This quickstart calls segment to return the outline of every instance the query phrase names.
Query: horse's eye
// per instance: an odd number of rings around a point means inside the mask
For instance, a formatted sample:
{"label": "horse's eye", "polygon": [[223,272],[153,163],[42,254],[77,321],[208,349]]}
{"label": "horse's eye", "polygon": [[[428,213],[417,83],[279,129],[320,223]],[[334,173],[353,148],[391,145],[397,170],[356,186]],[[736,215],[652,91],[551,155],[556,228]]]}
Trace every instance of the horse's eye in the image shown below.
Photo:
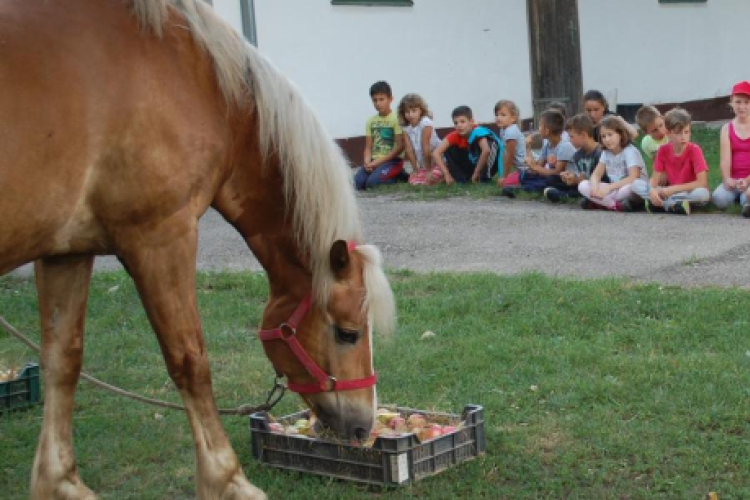
{"label": "horse's eye", "polygon": [[335,333],[337,342],[344,344],[355,344],[358,340],[360,335],[359,331],[355,330],[351,330],[342,328],[337,325],[334,325]]}

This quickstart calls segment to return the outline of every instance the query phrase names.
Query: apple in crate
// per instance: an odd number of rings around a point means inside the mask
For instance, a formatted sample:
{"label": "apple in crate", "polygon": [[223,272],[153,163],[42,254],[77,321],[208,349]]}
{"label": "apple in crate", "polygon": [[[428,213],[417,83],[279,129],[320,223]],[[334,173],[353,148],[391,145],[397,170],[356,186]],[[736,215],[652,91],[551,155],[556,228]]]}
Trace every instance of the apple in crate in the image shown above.
{"label": "apple in crate", "polygon": [[451,425],[447,425],[442,428],[442,434],[444,435],[456,432],[457,429],[456,426]]}
{"label": "apple in crate", "polygon": [[397,416],[392,418],[389,422],[389,427],[394,430],[400,432],[406,432],[407,428],[406,420],[401,416]]}
{"label": "apple in crate", "polygon": [[272,432],[280,433],[284,433],[284,427],[281,423],[273,422],[268,424],[269,430]]}
{"label": "apple in crate", "polygon": [[440,437],[442,434],[442,426],[438,424],[430,424],[428,427],[423,429],[419,436],[420,440],[424,441],[428,441]]}
{"label": "apple in crate", "polygon": [[409,415],[407,420],[407,424],[410,429],[419,429],[423,428],[427,426],[427,421],[424,415],[416,413]]}

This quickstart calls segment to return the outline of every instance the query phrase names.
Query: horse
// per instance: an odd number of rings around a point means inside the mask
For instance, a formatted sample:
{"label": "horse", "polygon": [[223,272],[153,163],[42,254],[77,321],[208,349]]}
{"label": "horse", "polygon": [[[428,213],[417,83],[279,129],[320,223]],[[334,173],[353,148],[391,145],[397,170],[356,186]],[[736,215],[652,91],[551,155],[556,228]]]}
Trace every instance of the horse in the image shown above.
{"label": "horse", "polygon": [[219,419],[196,300],[197,220],[211,207],[240,233],[267,273],[270,294],[260,324],[263,349],[277,373],[283,375],[324,425],[346,440],[368,437],[377,405],[372,350],[373,331],[393,331],[396,306],[376,248],[362,242],[362,226],[347,161],[296,87],[200,0],[4,0],[0,5],[0,113],[5,124],[0,129],[0,276],[27,262],[34,262],[41,326],[41,359],[46,394],[40,435],[31,474],[30,497],[37,499],[96,498],[77,472],[72,439],[73,401],[82,363],[85,311],[95,255],[116,255],[133,280],[163,354],[167,370],[185,405],[195,444],[197,497],[207,499],[265,499],[264,493],[248,481]]}

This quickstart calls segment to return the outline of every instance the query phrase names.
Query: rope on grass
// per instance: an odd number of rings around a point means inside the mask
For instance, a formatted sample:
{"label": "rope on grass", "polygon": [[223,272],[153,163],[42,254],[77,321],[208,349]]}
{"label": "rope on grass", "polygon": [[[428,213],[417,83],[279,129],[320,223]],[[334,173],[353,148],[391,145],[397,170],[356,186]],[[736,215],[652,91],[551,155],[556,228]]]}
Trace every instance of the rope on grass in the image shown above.
{"label": "rope on grass", "polygon": [[[280,401],[284,394],[286,388],[277,378],[272,389],[269,392],[265,403],[257,406],[243,405],[233,409],[219,408],[218,412],[223,415],[235,415],[244,416],[261,411],[269,411]],[[82,371],[80,375],[82,378],[99,387],[114,393],[143,403],[166,408],[181,410],[187,410],[183,405],[168,402],[139,395],[122,389],[102,381]],[[32,350],[38,354],[41,352],[40,347],[6,321],[4,317],[0,315],[0,324],[5,330]]]}

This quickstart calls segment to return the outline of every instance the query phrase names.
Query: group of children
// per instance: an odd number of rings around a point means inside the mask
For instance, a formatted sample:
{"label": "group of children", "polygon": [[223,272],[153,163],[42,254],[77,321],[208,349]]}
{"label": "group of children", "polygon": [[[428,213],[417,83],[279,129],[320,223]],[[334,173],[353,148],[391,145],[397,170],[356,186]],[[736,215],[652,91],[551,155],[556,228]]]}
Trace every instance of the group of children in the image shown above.
{"label": "group of children", "polygon": [[[520,109],[511,101],[501,100],[495,106],[495,120],[499,134],[475,123],[471,108],[460,105],[451,113],[455,129],[442,140],[437,137],[428,105],[418,94],[406,94],[398,105],[396,115],[391,110],[393,98],[390,86],[382,81],[371,86],[370,95],[378,114],[367,121],[364,163],[354,176],[357,190],[402,181],[417,185],[489,182],[495,176],[501,195],[513,198],[519,191],[540,193],[552,203],[580,196],[582,208],[600,208],[618,211],[631,211],[644,207],[650,212],[669,212],[688,215],[693,205],[705,205],[711,201],[721,209],[737,202],[741,203],[743,216],[750,218],[750,83],[745,81],[735,84],[729,101],[735,118],[722,127],[720,138],[720,166],[723,182],[711,193],[708,186],[708,167],[700,147],[691,141],[691,117],[684,109],[675,108],[662,115],[654,106],[644,106],[636,113],[636,123],[645,134],[639,150],[634,144],[638,134],[635,128],[609,110],[607,100],[601,92],[593,90],[584,94],[584,111],[566,120],[564,104],[554,104],[540,114],[538,131],[525,135],[519,128]],[[641,151],[653,160],[653,173],[649,178]],[[413,167],[410,175],[405,170],[403,154]]]}

